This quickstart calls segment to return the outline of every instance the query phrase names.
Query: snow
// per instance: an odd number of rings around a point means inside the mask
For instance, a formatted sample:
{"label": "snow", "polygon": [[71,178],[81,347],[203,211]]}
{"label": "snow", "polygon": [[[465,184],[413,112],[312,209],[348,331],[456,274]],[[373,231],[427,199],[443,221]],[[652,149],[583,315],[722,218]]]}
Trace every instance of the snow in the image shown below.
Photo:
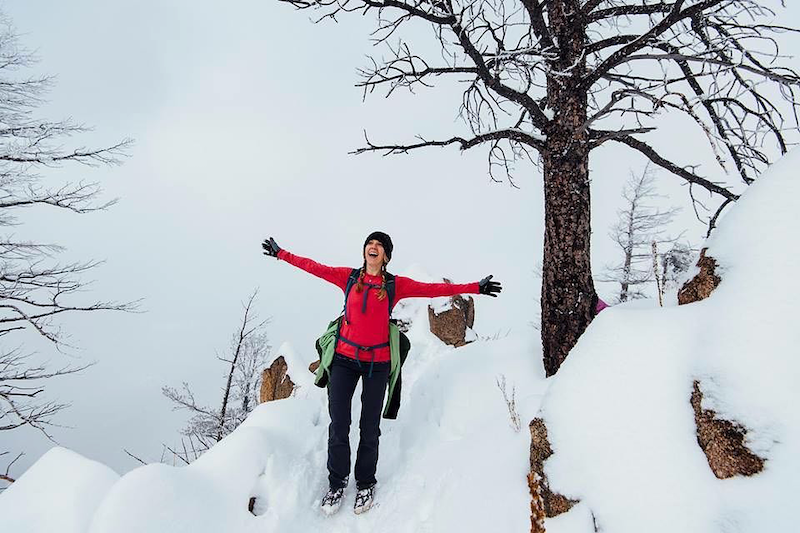
{"label": "snow", "polygon": [[[3,532],[135,532],[354,532],[526,531],[530,530],[527,475],[530,438],[525,424],[537,415],[545,418],[554,454],[544,465],[552,489],[581,502],[566,514],[545,521],[549,533],[614,532],[732,532],[793,531],[797,520],[793,498],[800,493],[800,419],[794,410],[800,402],[800,360],[797,356],[800,334],[794,324],[797,288],[790,278],[799,268],[797,204],[800,186],[794,171],[800,164],[800,152],[793,151],[757,181],[721,221],[708,246],[708,254],[717,259],[723,281],[709,299],[689,305],[658,307],[649,302],[633,302],[607,308],[596,318],[554,378],[544,379],[536,331],[516,331],[504,337],[478,340],[460,349],[444,345],[428,331],[427,299],[399,302],[394,316],[413,323],[408,335],[414,345],[403,374],[403,401],[397,421],[383,420],[376,505],[365,515],[353,515],[354,482],[348,488],[342,510],[327,518],[318,509],[326,484],[327,401],[324,390],[313,386],[307,366],[315,357],[311,341],[299,351],[285,343],[275,354],[286,357],[291,378],[301,387],[291,398],[260,405],[238,429],[189,466],[177,467],[159,464],[139,467],[120,478],[107,468],[59,447],[52,449],[0,496]],[[748,446],[766,460],[764,472],[749,478],[716,479],[698,445],[690,396],[694,380],[700,381],[705,407],[748,428]],[[514,393],[523,429],[515,432],[498,380]],[[502,298],[482,303],[476,315],[476,330],[480,332],[481,314],[502,303]],[[434,281],[418,266],[403,274],[425,281]],[[356,422],[350,431],[353,450],[358,442]],[[251,497],[257,498],[253,514],[247,510]],[[358,420],[359,400],[353,406],[353,420]]]}
{"label": "snow", "polygon": [[[800,185],[794,171],[800,162],[800,152],[793,151],[757,181],[727,215],[708,244],[708,254],[717,259],[722,283],[708,299],[688,306],[648,309],[617,306],[603,312],[580,340],[550,386],[542,408],[555,454],[545,465],[553,489],[583,502],[594,514],[600,528],[615,532],[653,531],[787,531],[795,529],[794,497],[800,492],[800,419],[794,410],[799,401],[800,360],[796,357],[800,334],[794,324],[794,305],[799,290],[786,279],[798,270],[800,255],[794,243],[798,232],[797,201]],[[713,476],[696,441],[694,415],[689,400],[694,379],[699,379],[704,396],[703,406],[748,428],[748,441],[753,451],[766,459],[765,471],[753,477],[720,480]]]}
{"label": "snow", "polygon": [[48,531],[58,531],[62,533],[86,532],[92,516],[104,496],[119,478],[117,474],[104,465],[87,459],[65,448],[55,447],[46,453],[0,496],[0,521],[3,531],[17,533],[32,533]]}
{"label": "snow", "polygon": [[[426,300],[406,300],[400,313],[415,320],[408,334],[414,347],[403,373],[403,401],[397,421],[383,420],[376,504],[368,513],[358,516],[351,512],[356,490],[351,480],[342,509],[335,516],[325,517],[318,508],[327,486],[326,453],[328,415],[325,391],[309,384],[312,374],[306,369],[309,359],[285,344],[274,354],[286,357],[292,379],[302,385],[298,393],[287,399],[260,405],[241,426],[191,465],[180,467],[157,464],[137,468],[114,483],[97,488],[105,496],[98,509],[85,509],[84,520],[92,525],[79,531],[99,532],[250,532],[259,531],[306,532],[315,530],[412,532],[443,531],[456,527],[468,531],[498,527],[504,531],[524,530],[529,521],[526,477],[529,442],[527,429],[516,433],[510,426],[508,409],[495,380],[505,375],[509,394],[513,386],[522,421],[531,419],[536,413],[545,385],[533,335],[524,334],[491,341],[478,341],[457,349],[445,345],[429,332]],[[16,487],[21,498],[47,505],[59,497],[56,493],[43,499],[38,490],[49,481],[45,476]],[[503,509],[502,517],[495,513],[473,512],[487,508]],[[256,497],[255,515],[247,511],[250,497]],[[356,422],[351,431],[352,449],[357,448]],[[352,420],[358,421],[359,402],[355,400]]]}

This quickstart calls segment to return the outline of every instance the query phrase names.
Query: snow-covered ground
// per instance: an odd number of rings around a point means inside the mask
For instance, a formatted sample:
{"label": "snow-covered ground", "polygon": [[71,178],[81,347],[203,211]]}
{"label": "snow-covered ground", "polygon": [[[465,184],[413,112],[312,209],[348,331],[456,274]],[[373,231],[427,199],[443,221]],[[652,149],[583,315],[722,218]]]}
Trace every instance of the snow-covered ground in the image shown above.
{"label": "snow-covered ground", "polygon": [[[708,300],[687,306],[659,308],[625,305],[605,310],[590,327],[555,378],[544,380],[535,332],[521,332],[455,349],[443,345],[428,332],[425,303],[410,304],[399,310],[416,318],[410,335],[414,348],[404,370],[403,404],[397,421],[383,421],[376,507],[357,517],[345,507],[333,517],[324,517],[317,508],[326,486],[326,402],[324,391],[313,386],[306,368],[312,354],[285,348],[292,376],[301,385],[294,397],[259,406],[242,426],[190,466],[148,465],[120,477],[104,467],[58,447],[43,457],[0,497],[0,523],[4,532],[263,532],[354,531],[415,532],[521,532],[530,530],[527,484],[529,437],[525,424],[541,411],[547,423],[554,454],[545,466],[552,489],[581,501],[571,512],[545,522],[550,533],[591,533],[596,525],[603,532],[781,532],[798,530],[793,498],[800,494],[800,418],[794,410],[800,402],[800,341],[793,304],[799,292],[793,278],[800,265],[797,244],[800,152],[794,151],[757,182],[723,220],[709,244],[709,254],[718,260],[723,282]],[[751,478],[716,479],[697,443],[690,397],[693,380],[700,380],[705,406],[749,428],[748,445],[766,460],[764,471]],[[514,391],[523,428],[515,432],[497,380],[503,378]],[[246,509],[251,496],[258,498],[254,516]],[[354,489],[351,483],[345,505],[352,506]]]}
{"label": "snow-covered ground", "polygon": [[[286,354],[290,374],[300,386],[292,398],[260,405],[241,427],[188,467],[149,465],[134,470],[114,482],[106,468],[58,447],[47,454],[0,497],[3,531],[32,532],[52,531],[57,523],[61,532],[232,532],[385,531],[394,532],[485,531],[493,526],[502,531],[523,531],[529,524],[527,486],[529,436],[525,423],[536,414],[545,384],[533,334],[478,341],[458,349],[446,346],[428,332],[427,301],[403,305],[398,314],[416,317],[409,335],[414,347],[403,373],[403,401],[397,421],[383,420],[376,504],[366,515],[356,516],[348,507],[329,518],[319,513],[319,502],[327,487],[326,452],[328,414],[325,391],[314,386],[307,368],[309,362],[286,344],[276,354]],[[498,380],[505,377],[508,396],[514,389],[523,428],[515,432]],[[84,496],[69,499],[69,509],[65,509],[62,480],[71,477],[70,489]],[[351,436],[356,450],[359,401],[355,400]],[[256,517],[247,510],[250,496],[257,497]],[[345,505],[352,507],[355,490],[351,481]],[[57,515],[67,513],[69,521],[58,520]],[[54,516],[51,520],[34,519],[41,515]]]}

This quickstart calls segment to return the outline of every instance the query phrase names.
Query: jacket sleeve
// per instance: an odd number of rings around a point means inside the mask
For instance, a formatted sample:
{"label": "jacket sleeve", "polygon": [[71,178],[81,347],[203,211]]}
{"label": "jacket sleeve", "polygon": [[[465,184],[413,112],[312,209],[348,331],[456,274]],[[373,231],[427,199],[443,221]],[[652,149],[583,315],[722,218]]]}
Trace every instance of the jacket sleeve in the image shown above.
{"label": "jacket sleeve", "polygon": [[459,294],[479,294],[479,288],[478,282],[463,284],[439,283],[424,283],[408,278],[397,276],[395,281],[396,289],[395,300],[398,301],[404,298],[419,297],[432,297],[451,296]]}
{"label": "jacket sleeve", "polygon": [[352,269],[345,267],[333,267],[321,264],[307,258],[295,255],[285,250],[281,250],[278,255],[278,259],[286,262],[311,274],[327,281],[337,286],[343,290],[346,288],[348,278]]}

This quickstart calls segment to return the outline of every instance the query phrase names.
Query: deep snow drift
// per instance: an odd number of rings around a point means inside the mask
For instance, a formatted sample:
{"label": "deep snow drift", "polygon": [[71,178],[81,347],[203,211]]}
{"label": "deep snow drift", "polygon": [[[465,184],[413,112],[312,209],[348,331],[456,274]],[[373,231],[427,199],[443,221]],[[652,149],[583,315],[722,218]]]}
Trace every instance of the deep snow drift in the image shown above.
{"label": "deep snow drift", "polygon": [[[259,406],[242,426],[189,467],[149,465],[119,478],[108,469],[60,448],[49,452],[0,497],[0,524],[8,532],[249,532],[368,531],[401,532],[521,532],[530,530],[527,484],[529,436],[525,424],[541,410],[555,454],[545,465],[552,489],[582,502],[568,513],[545,522],[550,533],[592,533],[596,526],[606,533],[796,531],[794,500],[800,489],[800,418],[794,410],[800,402],[800,330],[794,326],[794,303],[799,291],[792,277],[800,267],[798,248],[800,181],[794,178],[800,155],[796,150],[766,173],[729,212],[708,245],[723,281],[708,300],[682,307],[644,308],[641,303],[617,306],[600,313],[553,380],[543,379],[535,331],[524,331],[454,349],[443,345],[427,331],[426,301],[404,304],[397,313],[416,318],[410,335],[414,348],[404,369],[403,404],[397,421],[383,421],[376,507],[360,517],[351,512],[354,493],[352,481],[342,511],[327,519],[317,509],[325,487],[327,413],[324,391],[313,386],[305,366],[311,361],[312,349],[283,347],[293,379],[301,384],[294,397]],[[700,380],[705,406],[747,427],[749,447],[766,459],[764,471],[751,478],[716,479],[696,441],[693,412],[689,402],[693,380]],[[496,380],[504,375],[509,391],[514,386],[523,429],[515,433]],[[495,305],[503,305],[502,299],[478,302],[477,321]],[[246,509],[250,496],[257,496],[256,517]],[[420,271],[408,275],[425,281]]]}

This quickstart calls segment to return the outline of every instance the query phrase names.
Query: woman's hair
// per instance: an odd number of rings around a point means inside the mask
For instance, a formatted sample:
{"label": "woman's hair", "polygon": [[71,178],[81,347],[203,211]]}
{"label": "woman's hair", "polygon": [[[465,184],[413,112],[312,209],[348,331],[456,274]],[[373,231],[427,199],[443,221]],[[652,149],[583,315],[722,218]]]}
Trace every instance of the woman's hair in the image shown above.
{"label": "woman's hair", "polygon": [[[387,297],[386,280],[386,264],[384,263],[381,268],[381,272],[382,282],[380,289],[378,293],[378,300],[382,300]],[[362,267],[361,267],[359,276],[355,288],[357,293],[361,293],[364,289],[363,280],[365,276],[366,272],[366,259]]]}

